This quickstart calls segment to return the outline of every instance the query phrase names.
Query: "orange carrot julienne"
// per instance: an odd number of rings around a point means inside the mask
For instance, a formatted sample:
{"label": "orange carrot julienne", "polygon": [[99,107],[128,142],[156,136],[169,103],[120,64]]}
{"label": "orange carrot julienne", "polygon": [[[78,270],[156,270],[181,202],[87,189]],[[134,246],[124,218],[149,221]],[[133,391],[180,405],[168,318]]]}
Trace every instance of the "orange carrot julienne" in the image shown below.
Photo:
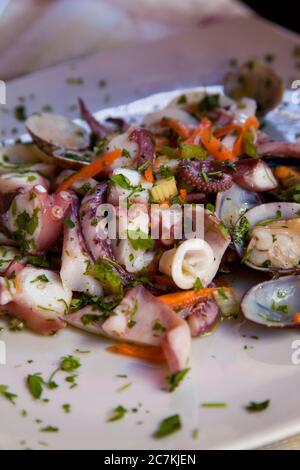
{"label": "orange carrot julienne", "polygon": [[282,181],[284,181],[290,179],[300,179],[300,172],[290,167],[286,166],[279,166],[274,169],[274,173],[275,177]]}
{"label": "orange carrot julienne", "polygon": [[235,158],[231,151],[225,147],[219,139],[213,135],[212,128],[213,126],[211,121],[207,118],[203,118],[200,123],[193,132],[188,139],[186,139],[184,143],[198,145],[200,142],[212,157],[213,156],[216,160],[235,160]]}
{"label": "orange carrot julienne", "polygon": [[69,189],[72,185],[78,181],[85,179],[94,177],[100,173],[107,167],[111,165],[114,161],[120,157],[122,153],[122,149],[114,149],[100,157],[96,160],[80,169],[79,171],[72,175],[60,184],[55,192],[65,191]]}
{"label": "orange carrot julienne", "polygon": [[300,323],[300,312],[297,312],[293,317],[293,322],[296,323]]}
{"label": "orange carrot julienne", "polygon": [[181,203],[185,203],[186,202],[187,194],[187,190],[185,189],[180,189],[179,193],[180,195],[180,199]]}
{"label": "orange carrot julienne", "polygon": [[240,156],[242,154],[243,150],[244,139],[246,135],[246,134],[251,127],[256,130],[259,126],[259,122],[255,116],[250,116],[245,122],[242,127],[242,129],[239,136],[236,140],[233,147],[233,154],[236,158]]}
{"label": "orange carrot julienne", "polygon": [[178,120],[171,118],[169,118],[165,117],[161,119],[160,124],[163,127],[169,127],[179,136],[183,139],[187,139],[190,136],[191,132],[190,128],[183,123]]}
{"label": "orange carrot julienne", "polygon": [[[214,288],[202,288],[198,290],[181,291],[173,293],[167,294],[156,297],[160,300],[168,305],[172,308],[182,308],[190,306],[203,299],[210,298],[214,295],[213,294],[217,293],[220,287]],[[227,287],[223,287],[225,293],[233,290]]]}
{"label": "orange carrot julienne", "polygon": [[203,129],[204,128],[210,129],[212,128],[212,124],[210,120],[206,118],[203,118],[194,130],[190,135],[184,142],[184,144],[188,144],[199,145],[200,142],[201,132]]}
{"label": "orange carrot julienne", "polygon": [[230,125],[226,125],[215,130],[214,134],[216,138],[221,138],[235,131],[239,133],[241,132],[242,128],[241,126],[234,124],[228,124]]}
{"label": "orange carrot julienne", "polygon": [[151,169],[149,166],[144,172],[144,176],[146,180],[146,181],[152,183],[154,180],[153,174]]}
{"label": "orange carrot julienne", "polygon": [[165,356],[161,348],[156,346],[140,346],[131,344],[123,343],[119,343],[108,347],[107,351],[118,354],[156,363],[162,363],[166,361]]}
{"label": "orange carrot julienne", "polygon": [[212,132],[212,123],[208,119],[204,118],[201,122],[198,128],[199,130],[199,134],[200,140],[202,144],[206,149],[210,155],[214,157],[217,160],[235,160],[235,157],[230,150],[225,147],[220,140],[215,137]]}

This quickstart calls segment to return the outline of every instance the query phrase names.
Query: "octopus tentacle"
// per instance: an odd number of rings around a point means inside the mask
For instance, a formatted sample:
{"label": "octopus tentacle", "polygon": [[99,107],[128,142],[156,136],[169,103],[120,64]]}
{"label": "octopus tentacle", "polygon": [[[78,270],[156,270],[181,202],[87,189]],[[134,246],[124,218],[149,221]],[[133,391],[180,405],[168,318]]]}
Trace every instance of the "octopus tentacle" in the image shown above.
{"label": "octopus tentacle", "polygon": [[225,166],[222,162],[210,161],[196,161],[184,160],[179,163],[178,169],[180,176],[184,181],[203,193],[214,193],[227,190],[233,185],[232,176],[224,171]]}

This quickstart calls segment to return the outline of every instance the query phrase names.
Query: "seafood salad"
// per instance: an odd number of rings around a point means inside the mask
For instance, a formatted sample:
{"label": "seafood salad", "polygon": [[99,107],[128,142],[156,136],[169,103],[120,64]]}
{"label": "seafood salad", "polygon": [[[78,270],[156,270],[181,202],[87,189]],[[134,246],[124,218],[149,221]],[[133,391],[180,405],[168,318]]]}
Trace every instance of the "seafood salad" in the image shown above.
{"label": "seafood salad", "polygon": [[[0,182],[1,220],[0,243],[0,307],[3,318],[13,317],[37,334],[52,335],[69,326],[114,340],[109,351],[146,360],[166,362],[171,374],[181,373],[188,366],[192,338],[211,333],[221,320],[243,315],[247,320],[269,327],[300,327],[300,278],[297,274],[300,261],[300,172],[297,168],[300,155],[300,142],[273,141],[262,129],[260,117],[278,105],[282,99],[283,87],[278,77],[270,75],[268,89],[264,91],[261,84],[268,72],[258,64],[246,65],[238,73],[243,73],[245,90],[235,75],[225,78],[224,94],[193,91],[178,95],[166,107],[146,114],[138,125],[115,117],[99,123],[80,98],[81,121],[76,123],[62,116],[46,113],[31,115],[25,123],[31,142],[3,143],[0,149]],[[249,270],[265,271],[266,281],[251,288],[239,303],[234,288],[224,281],[222,273],[235,270],[241,263]]]}

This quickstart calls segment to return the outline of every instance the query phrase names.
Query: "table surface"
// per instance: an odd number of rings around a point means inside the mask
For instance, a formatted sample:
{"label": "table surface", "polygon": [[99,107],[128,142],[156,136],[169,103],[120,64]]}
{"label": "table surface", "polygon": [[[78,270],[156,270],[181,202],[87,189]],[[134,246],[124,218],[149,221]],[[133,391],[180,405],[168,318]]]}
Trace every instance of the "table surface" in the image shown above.
{"label": "table surface", "polygon": [[[82,96],[93,111],[128,102],[159,91],[191,86],[221,83],[223,75],[229,69],[229,61],[233,58],[240,62],[255,57],[263,59],[271,53],[274,57],[273,67],[283,76],[287,85],[299,75],[299,67],[292,53],[294,47],[300,43],[299,36],[259,19],[250,18],[231,20],[194,30],[181,36],[165,39],[159,42],[121,48],[101,52],[85,58],[49,68],[15,80],[9,81],[6,85],[6,105],[0,105],[0,139],[15,137],[24,133],[23,122],[16,119],[20,105],[25,113],[29,114],[37,111],[46,110],[67,115],[73,118],[78,117],[77,96]],[[288,449],[293,450],[300,449],[300,435],[265,447],[262,449]]]}

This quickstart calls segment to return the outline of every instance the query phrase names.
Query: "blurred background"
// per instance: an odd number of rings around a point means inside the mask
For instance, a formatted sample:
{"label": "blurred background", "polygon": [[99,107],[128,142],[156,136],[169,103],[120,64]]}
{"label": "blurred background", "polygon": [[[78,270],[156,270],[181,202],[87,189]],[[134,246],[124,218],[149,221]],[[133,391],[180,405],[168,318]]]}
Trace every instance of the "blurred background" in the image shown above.
{"label": "blurred background", "polygon": [[285,9],[280,2],[267,2],[251,0],[242,1],[232,0],[83,0],[0,0],[0,35],[1,79],[8,79],[77,57],[125,44],[157,40],[196,27],[200,28],[210,23],[220,22],[228,18],[241,17],[250,17],[256,14],[255,11],[290,28],[299,29],[298,15],[292,14],[295,2],[285,1]]}

